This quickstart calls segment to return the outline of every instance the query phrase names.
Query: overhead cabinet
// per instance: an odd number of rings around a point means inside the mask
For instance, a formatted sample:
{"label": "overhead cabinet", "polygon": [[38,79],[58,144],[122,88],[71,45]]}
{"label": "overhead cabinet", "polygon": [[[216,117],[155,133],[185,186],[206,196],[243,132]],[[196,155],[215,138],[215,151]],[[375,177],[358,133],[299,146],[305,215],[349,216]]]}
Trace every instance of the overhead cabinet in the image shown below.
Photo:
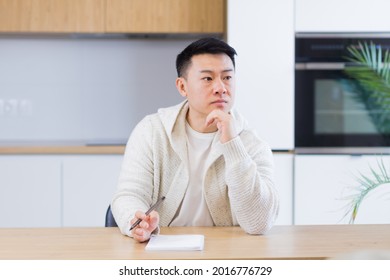
{"label": "overhead cabinet", "polygon": [[135,33],[223,33],[225,23],[225,0],[129,0],[112,0],[107,2],[106,27],[106,32]]}
{"label": "overhead cabinet", "polygon": [[19,33],[33,32],[40,33],[223,33],[225,29],[225,0],[0,0],[0,32]]}
{"label": "overhead cabinet", "polygon": [[111,0],[107,0],[106,15],[106,32],[109,33],[223,33],[225,30],[225,0]]}
{"label": "overhead cabinet", "polygon": [[390,28],[390,18],[388,15],[390,4],[389,0],[372,0],[368,1],[362,0],[330,0],[324,1],[302,0],[295,0],[295,31],[298,32],[388,32]]}
{"label": "overhead cabinet", "polygon": [[0,0],[0,32],[23,32],[56,33],[99,32],[103,32],[105,28],[105,24],[104,20],[105,14],[105,4],[106,0]]}

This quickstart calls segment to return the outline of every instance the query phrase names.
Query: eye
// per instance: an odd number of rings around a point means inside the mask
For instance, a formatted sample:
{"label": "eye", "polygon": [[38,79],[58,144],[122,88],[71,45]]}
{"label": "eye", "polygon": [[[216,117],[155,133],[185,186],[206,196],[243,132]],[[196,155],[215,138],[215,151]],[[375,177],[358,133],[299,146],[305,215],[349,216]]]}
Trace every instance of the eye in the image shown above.
{"label": "eye", "polygon": [[212,81],[212,78],[210,77],[203,77],[202,80],[208,81]]}
{"label": "eye", "polygon": [[231,80],[232,78],[232,76],[226,76],[225,75],[224,80]]}

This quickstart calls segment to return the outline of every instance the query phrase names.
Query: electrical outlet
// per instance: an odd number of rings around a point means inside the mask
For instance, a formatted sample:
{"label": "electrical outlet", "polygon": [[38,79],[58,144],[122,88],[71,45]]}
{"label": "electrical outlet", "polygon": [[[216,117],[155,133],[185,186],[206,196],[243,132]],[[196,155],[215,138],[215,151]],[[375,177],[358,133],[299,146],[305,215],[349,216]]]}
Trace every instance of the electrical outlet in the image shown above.
{"label": "electrical outlet", "polygon": [[5,100],[4,105],[4,112],[6,116],[9,116],[14,117],[18,116],[18,105],[19,103],[17,99],[8,99],[10,100]]}

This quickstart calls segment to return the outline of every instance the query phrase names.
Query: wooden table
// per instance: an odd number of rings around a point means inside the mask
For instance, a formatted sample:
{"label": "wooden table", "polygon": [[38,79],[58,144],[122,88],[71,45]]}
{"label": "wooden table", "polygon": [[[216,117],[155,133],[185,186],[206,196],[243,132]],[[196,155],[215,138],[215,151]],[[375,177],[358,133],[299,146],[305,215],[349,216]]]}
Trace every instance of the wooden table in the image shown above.
{"label": "wooden table", "polygon": [[164,251],[156,252],[144,250],[146,243],[141,244],[128,237],[121,235],[118,228],[66,228],[0,229],[0,259],[54,259],[58,260],[81,259],[112,259],[116,260],[125,259],[321,259],[337,257],[344,254],[364,250],[390,250],[390,225],[329,225],[324,226],[275,226],[266,235],[256,236],[245,234],[240,227],[192,227],[162,228],[161,234],[205,234],[205,247],[203,251],[184,251],[180,252]]}

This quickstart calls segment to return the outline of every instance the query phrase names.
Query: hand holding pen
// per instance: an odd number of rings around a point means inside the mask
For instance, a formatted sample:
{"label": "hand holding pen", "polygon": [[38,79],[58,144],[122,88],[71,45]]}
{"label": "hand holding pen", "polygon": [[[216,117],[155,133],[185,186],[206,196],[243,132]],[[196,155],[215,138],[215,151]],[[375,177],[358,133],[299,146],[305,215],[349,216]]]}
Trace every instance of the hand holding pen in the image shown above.
{"label": "hand holding pen", "polygon": [[159,217],[158,212],[154,211],[162,202],[166,197],[162,197],[144,213],[141,211],[136,211],[135,218],[131,220],[132,226],[131,224],[130,230],[132,233],[133,238],[140,242],[147,241],[150,237],[151,233],[158,227],[159,221]]}

